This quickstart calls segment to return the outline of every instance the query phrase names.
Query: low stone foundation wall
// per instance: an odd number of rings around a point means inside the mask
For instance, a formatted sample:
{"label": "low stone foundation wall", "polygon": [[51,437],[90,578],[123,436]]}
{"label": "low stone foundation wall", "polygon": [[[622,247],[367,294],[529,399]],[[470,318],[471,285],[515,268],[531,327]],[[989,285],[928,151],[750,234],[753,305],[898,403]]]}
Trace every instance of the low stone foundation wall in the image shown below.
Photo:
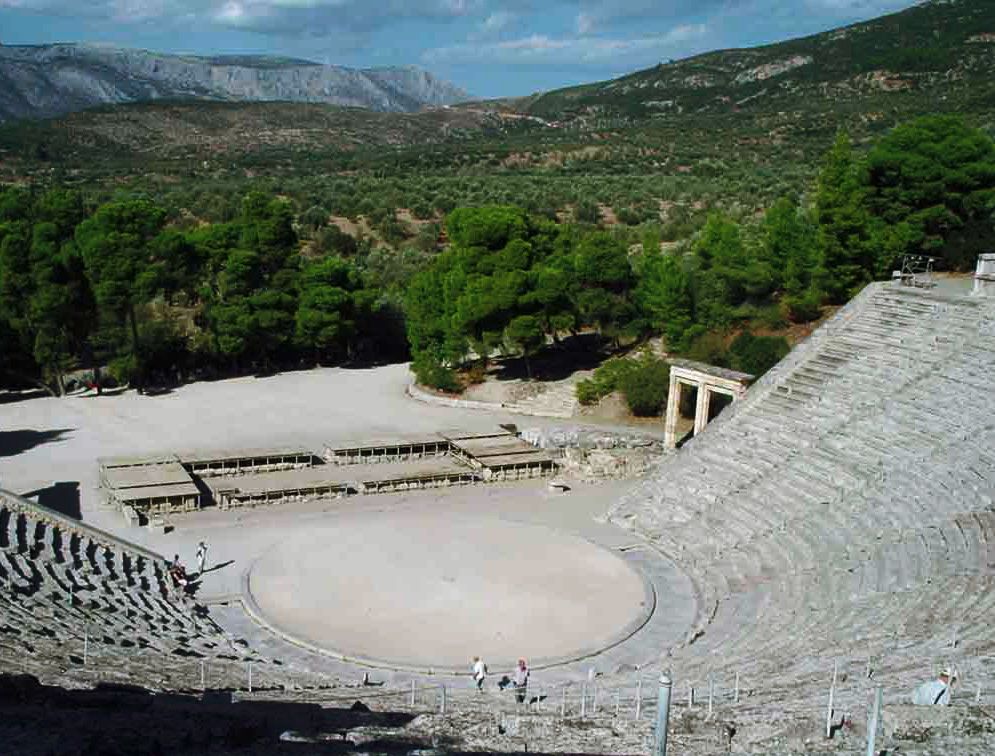
{"label": "low stone foundation wall", "polygon": [[559,462],[563,476],[588,481],[631,478],[643,474],[667,453],[662,437],[636,431],[608,430],[577,426],[563,426],[550,428],[533,428],[523,429],[520,434],[522,439],[540,448],[562,450],[562,456]]}

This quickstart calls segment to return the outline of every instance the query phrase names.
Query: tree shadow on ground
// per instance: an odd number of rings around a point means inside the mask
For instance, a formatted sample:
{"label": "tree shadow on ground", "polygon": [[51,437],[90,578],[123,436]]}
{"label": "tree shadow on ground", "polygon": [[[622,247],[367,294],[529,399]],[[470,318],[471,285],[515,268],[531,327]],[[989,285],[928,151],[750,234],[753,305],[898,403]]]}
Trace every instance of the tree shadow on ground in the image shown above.
{"label": "tree shadow on ground", "polygon": [[19,391],[0,391],[0,405],[12,403],[51,396],[49,393],[41,389],[28,389]]}
{"label": "tree shadow on ground", "polygon": [[81,510],[80,485],[79,481],[63,481],[55,483],[51,486],[24,494],[26,498],[37,498],[38,504],[58,512],[63,515],[79,521],[82,520]]}
{"label": "tree shadow on ground", "polygon": [[592,370],[602,363],[607,356],[603,339],[596,334],[583,334],[562,340],[559,344],[548,346],[529,360],[529,364],[521,357],[499,359],[489,373],[495,380],[528,380],[530,367],[532,379],[543,381],[557,381],[566,379],[579,370]]}
{"label": "tree shadow on ground", "polygon": [[33,429],[22,429],[10,431],[0,431],[0,458],[17,455],[41,445],[62,439],[66,435],[76,431],[75,427],[40,431]]}

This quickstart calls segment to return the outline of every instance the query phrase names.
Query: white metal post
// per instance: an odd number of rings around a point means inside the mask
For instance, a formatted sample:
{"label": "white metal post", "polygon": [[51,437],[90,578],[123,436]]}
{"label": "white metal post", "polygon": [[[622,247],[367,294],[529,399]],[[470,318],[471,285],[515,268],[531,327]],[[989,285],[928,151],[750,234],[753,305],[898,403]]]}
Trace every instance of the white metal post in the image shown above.
{"label": "white metal post", "polygon": [[416,690],[415,688],[416,684],[414,679],[411,680],[410,701],[410,706],[413,708],[415,705],[415,700]]}
{"label": "white metal post", "polygon": [[870,718],[868,728],[867,745],[866,756],[875,756],[875,744],[877,732],[879,726],[880,710],[882,705],[883,691],[883,685],[878,685],[875,691]]}
{"label": "white metal post", "polygon": [[740,673],[741,672],[737,671],[735,677],[734,702],[739,704],[740,696]]}
{"label": "white metal post", "polygon": [[440,709],[439,713],[445,716],[447,707],[447,695],[446,686],[442,684],[440,692]]}
{"label": "white metal post", "polygon": [[636,693],[636,698],[635,719],[638,720],[641,718],[641,692],[642,682],[641,678],[637,680]]}
{"label": "white metal post", "polygon": [[666,756],[667,748],[667,741],[672,682],[669,672],[663,672],[660,678],[659,685],[655,739],[654,756]]}
{"label": "white metal post", "polygon": [[248,661],[248,692],[251,693],[253,689],[252,680],[252,661]]}
{"label": "white metal post", "polygon": [[838,675],[838,660],[834,660],[833,674],[829,694],[826,720],[825,735],[827,739],[831,738],[833,721],[835,691]]}
{"label": "white metal post", "polygon": [[586,714],[587,692],[586,683],[582,683],[582,687],[581,692],[582,695],[581,700],[581,719],[586,718]]}

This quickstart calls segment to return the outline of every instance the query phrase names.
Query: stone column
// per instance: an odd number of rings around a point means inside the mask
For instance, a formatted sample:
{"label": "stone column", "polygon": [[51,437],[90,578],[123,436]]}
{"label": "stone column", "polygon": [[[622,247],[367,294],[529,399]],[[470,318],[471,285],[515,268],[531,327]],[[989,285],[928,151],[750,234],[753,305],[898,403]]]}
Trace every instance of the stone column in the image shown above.
{"label": "stone column", "polygon": [[671,371],[669,389],[666,412],[665,427],[665,448],[675,448],[677,439],[676,434],[677,421],[679,416],[679,408],[681,392],[681,385],[679,381]]}
{"label": "stone column", "polygon": [[695,414],[694,431],[696,437],[705,427],[708,423],[708,418],[711,394],[706,383],[698,383],[698,390]]}

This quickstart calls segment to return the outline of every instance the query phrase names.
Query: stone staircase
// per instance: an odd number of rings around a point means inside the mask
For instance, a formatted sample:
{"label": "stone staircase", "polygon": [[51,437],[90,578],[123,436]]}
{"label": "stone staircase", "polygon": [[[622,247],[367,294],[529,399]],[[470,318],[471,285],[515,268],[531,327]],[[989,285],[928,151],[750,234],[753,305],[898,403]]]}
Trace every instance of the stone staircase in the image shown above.
{"label": "stone staircase", "polygon": [[567,419],[573,417],[580,407],[576,394],[576,385],[578,381],[589,375],[589,371],[577,373],[564,380],[542,384],[543,390],[539,393],[529,397],[503,403],[502,408],[510,412],[529,415]]}

